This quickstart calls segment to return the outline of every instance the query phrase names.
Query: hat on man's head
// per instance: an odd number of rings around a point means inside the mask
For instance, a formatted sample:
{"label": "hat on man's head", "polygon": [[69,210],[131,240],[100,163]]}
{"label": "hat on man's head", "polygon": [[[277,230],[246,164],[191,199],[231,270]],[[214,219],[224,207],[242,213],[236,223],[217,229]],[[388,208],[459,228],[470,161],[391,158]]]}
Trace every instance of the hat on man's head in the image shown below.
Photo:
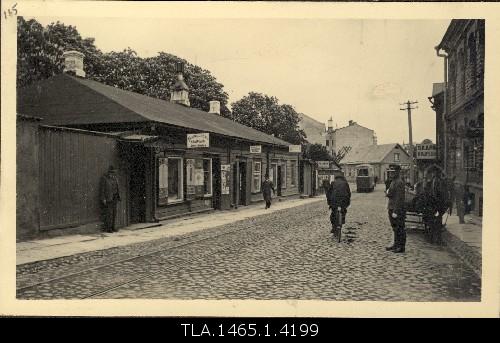
{"label": "hat on man's head", "polygon": [[399,165],[395,165],[392,169],[395,171],[401,171],[401,167]]}
{"label": "hat on man's head", "polygon": [[113,165],[110,165],[108,169],[109,172],[115,172],[116,170]]}

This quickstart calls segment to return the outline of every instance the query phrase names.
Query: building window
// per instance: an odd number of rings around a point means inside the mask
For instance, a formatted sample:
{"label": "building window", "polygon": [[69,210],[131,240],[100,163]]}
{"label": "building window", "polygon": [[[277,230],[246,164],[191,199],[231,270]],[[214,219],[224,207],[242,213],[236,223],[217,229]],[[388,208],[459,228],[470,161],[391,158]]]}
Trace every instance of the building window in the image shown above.
{"label": "building window", "polygon": [[284,190],[287,186],[287,163],[285,160],[285,162],[281,167],[281,185]]}
{"label": "building window", "polygon": [[470,79],[473,86],[474,86],[476,82],[477,72],[477,65],[476,44],[476,40],[473,32],[469,35],[468,42],[469,57]]}
{"label": "building window", "polygon": [[203,160],[203,184],[204,196],[212,196],[212,159],[208,158],[204,159]]}
{"label": "building window", "polygon": [[183,167],[182,158],[178,157],[171,157],[167,158],[159,158],[158,163],[158,204],[161,205],[178,202],[183,200]]}
{"label": "building window", "polygon": [[295,161],[291,161],[291,186],[296,186],[297,184],[296,178],[297,176],[297,162]]}
{"label": "building window", "polygon": [[326,140],[326,145],[328,148],[329,144],[329,140]]}
{"label": "building window", "polygon": [[394,153],[394,162],[399,162],[400,160],[400,154],[398,153]]}
{"label": "building window", "polygon": [[261,183],[262,165],[261,161],[254,161],[253,164],[253,180],[252,184],[253,188],[252,191],[256,193],[261,191]]}
{"label": "building window", "polygon": [[450,65],[449,75],[450,81],[449,79],[450,89],[450,100],[453,105],[456,101],[456,77],[457,75],[456,70],[455,63],[452,62]]}
{"label": "building window", "polygon": [[461,49],[459,53],[459,60],[461,72],[460,95],[465,95],[466,91],[466,62],[465,55],[462,49]]}

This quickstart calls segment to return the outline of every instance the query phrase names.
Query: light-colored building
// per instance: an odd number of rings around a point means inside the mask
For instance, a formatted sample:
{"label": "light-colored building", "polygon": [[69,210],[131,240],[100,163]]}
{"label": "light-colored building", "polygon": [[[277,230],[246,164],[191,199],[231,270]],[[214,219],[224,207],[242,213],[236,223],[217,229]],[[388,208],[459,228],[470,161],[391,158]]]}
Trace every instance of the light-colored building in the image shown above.
{"label": "light-colored building", "polygon": [[325,139],[326,131],[325,124],[318,121],[304,114],[299,114],[300,117],[299,128],[303,130],[306,134],[306,139],[309,143],[314,144],[320,144],[325,145]]}
{"label": "light-colored building", "polygon": [[411,158],[403,147],[397,143],[392,143],[390,144],[375,145],[360,147],[349,151],[340,163],[340,164],[348,182],[356,182],[356,167],[362,164],[369,164],[373,166],[374,170],[374,174],[377,178],[377,182],[384,182],[387,178],[387,170],[392,168],[395,165],[399,165],[403,171],[403,177],[407,178],[409,171]]}
{"label": "light-colored building", "polygon": [[374,131],[361,125],[350,119],[348,126],[334,129],[333,126],[333,121],[330,117],[327,130],[325,144],[329,152],[336,155],[343,149],[348,148],[352,150],[355,150],[361,147],[373,146],[377,144],[377,139]]}

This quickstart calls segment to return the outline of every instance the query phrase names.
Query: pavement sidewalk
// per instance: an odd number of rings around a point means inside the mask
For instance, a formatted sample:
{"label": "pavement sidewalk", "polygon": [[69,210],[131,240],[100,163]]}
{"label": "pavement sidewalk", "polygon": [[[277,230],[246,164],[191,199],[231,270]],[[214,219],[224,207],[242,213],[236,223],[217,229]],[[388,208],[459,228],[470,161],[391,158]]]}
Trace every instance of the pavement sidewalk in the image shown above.
{"label": "pavement sidewalk", "polygon": [[84,235],[78,234],[52,238],[18,242],[16,246],[16,265],[18,265],[57,258],[82,253],[101,250],[168,237],[177,236],[215,227],[258,216],[315,202],[325,201],[324,195],[312,198],[298,199],[282,199],[273,201],[272,207],[266,210],[263,203],[260,203],[225,211],[217,211],[209,213],[167,220],[159,223],[149,223],[135,224],[121,229],[116,233],[107,233],[103,232]]}
{"label": "pavement sidewalk", "polygon": [[481,277],[482,257],[482,218],[472,215],[465,215],[465,224],[460,224],[458,216],[452,215],[448,217],[446,224],[446,229],[443,235],[443,238],[447,246],[460,258],[475,271],[477,275]]}

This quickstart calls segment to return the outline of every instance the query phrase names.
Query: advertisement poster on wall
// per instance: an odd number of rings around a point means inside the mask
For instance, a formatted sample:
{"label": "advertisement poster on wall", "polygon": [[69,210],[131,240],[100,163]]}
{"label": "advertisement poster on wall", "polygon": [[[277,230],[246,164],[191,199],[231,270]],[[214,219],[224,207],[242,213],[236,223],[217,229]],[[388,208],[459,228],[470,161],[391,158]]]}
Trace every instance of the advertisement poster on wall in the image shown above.
{"label": "advertisement poster on wall", "polygon": [[221,194],[229,194],[230,190],[229,186],[230,184],[230,165],[221,165]]}
{"label": "advertisement poster on wall", "polygon": [[158,168],[159,176],[159,182],[158,186],[159,188],[158,201],[159,205],[163,205],[167,203],[168,199],[168,162],[167,158],[159,158],[159,170]]}
{"label": "advertisement poster on wall", "polygon": [[193,159],[186,159],[186,190],[187,198],[193,198],[196,193],[195,188],[194,178],[195,164],[195,160]]}
{"label": "advertisement poster on wall", "polygon": [[194,170],[194,183],[196,195],[203,195],[204,193],[204,175],[203,164],[203,160],[199,159],[195,159]]}

